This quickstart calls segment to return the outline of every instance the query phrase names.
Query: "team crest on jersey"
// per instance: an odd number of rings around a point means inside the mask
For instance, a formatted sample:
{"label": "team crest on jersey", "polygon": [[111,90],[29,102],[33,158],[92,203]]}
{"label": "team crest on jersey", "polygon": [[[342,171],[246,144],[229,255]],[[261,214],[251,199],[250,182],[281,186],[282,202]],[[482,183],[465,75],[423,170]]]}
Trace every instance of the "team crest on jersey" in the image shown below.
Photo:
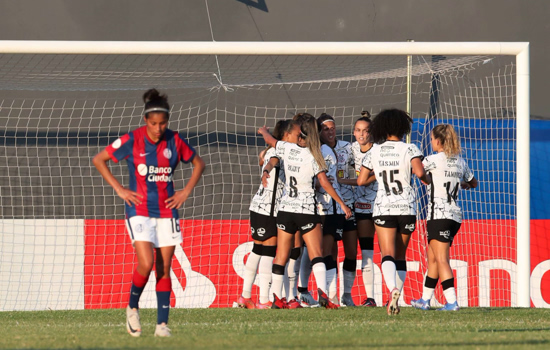
{"label": "team crest on jersey", "polygon": [[167,159],[171,159],[172,155],[172,151],[170,149],[166,148],[163,152],[163,156]]}
{"label": "team crest on jersey", "polygon": [[265,228],[261,227],[262,228],[258,228],[257,233],[257,234],[259,237],[263,237],[266,232]]}

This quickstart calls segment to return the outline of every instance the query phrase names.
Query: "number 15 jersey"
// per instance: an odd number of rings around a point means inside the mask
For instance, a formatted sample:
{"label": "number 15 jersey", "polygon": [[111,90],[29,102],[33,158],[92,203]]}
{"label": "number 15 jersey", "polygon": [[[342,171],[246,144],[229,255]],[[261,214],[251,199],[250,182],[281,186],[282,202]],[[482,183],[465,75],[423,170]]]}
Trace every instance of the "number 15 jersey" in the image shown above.
{"label": "number 15 jersey", "polygon": [[374,171],[378,185],[378,189],[374,205],[373,213],[373,217],[380,216],[391,216],[416,215],[416,197],[415,192],[411,184],[411,161],[415,158],[423,158],[422,154],[415,144],[408,144],[401,141],[386,141],[381,144],[375,144],[366,154],[362,162],[363,166],[368,169]]}
{"label": "number 15 jersey", "polygon": [[276,145],[276,156],[283,161],[284,170],[286,179],[283,195],[280,202],[279,211],[301,214],[316,214],[316,203],[314,187],[314,178],[321,170],[308,148],[301,147],[296,144],[283,141],[278,141]]}

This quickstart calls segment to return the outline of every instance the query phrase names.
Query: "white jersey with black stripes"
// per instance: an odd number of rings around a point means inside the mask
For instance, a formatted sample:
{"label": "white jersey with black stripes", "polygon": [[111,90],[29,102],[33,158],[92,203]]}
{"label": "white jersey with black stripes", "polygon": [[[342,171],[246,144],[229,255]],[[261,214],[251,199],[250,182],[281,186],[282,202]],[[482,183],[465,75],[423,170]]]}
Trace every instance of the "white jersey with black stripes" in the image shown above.
{"label": "white jersey with black stripes", "polygon": [[445,219],[449,219],[461,223],[462,221],[462,211],[460,207],[457,203],[458,194],[461,180],[467,182],[471,181],[475,176],[463,158],[459,156],[447,157],[443,151],[435,154],[428,156],[422,161],[426,172],[431,174],[432,182],[428,188],[428,192],[430,200],[428,207],[428,220]]}
{"label": "white jersey with black stripes", "polygon": [[278,141],[275,148],[277,157],[283,161],[283,166],[285,173],[285,186],[279,207],[279,213],[280,211],[302,214],[316,214],[316,203],[314,185],[314,179],[321,169],[308,148],[301,147],[296,144],[283,141]]}
{"label": "white jersey with black stripes", "polygon": [[[324,144],[321,147],[321,152],[326,163],[328,169],[326,174],[333,187],[340,197],[342,197],[340,190],[341,186],[337,181],[338,171],[336,153],[328,145]],[[338,203],[320,186],[316,191],[317,206],[318,214],[323,215],[344,214],[344,212]]]}
{"label": "white jersey with black stripes", "polygon": [[[284,187],[285,179],[284,170],[282,166],[282,161],[280,161],[278,166],[273,168],[269,174],[269,178],[267,180],[267,187],[264,187],[262,183],[253,198],[250,205],[249,210],[267,216],[277,216],[278,208]],[[262,173],[271,158],[276,157],[276,153],[274,148],[269,148],[266,152],[264,158],[264,163],[262,167]]]}
{"label": "white jersey with black stripes", "polygon": [[416,145],[412,144],[408,144],[401,141],[386,141],[381,144],[376,144],[367,152],[361,164],[368,169],[374,171],[378,184],[378,189],[373,212],[373,216],[387,216],[416,215],[416,195],[414,189],[411,185],[411,160],[415,158],[422,158],[422,154]]}
{"label": "white jersey with black stripes", "polygon": [[[373,213],[373,208],[377,193],[378,189],[378,182],[374,180],[374,182],[366,186],[356,186],[354,193],[355,193],[355,213],[369,214]],[[356,141],[357,142],[352,143],[352,150],[354,158],[354,162],[356,174],[356,177],[358,177],[362,166],[362,162],[367,152],[362,152],[360,144]]]}

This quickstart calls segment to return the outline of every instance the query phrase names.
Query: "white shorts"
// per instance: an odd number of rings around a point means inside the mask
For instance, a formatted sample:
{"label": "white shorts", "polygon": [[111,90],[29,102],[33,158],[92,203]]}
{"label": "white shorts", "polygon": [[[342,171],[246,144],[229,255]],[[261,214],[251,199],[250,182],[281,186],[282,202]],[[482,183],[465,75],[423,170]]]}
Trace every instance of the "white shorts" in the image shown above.
{"label": "white shorts", "polygon": [[145,241],[153,243],[155,248],[180,245],[183,242],[179,223],[179,219],[169,218],[153,218],[141,216],[134,216],[125,221],[128,232],[132,241],[132,245],[136,241]]}

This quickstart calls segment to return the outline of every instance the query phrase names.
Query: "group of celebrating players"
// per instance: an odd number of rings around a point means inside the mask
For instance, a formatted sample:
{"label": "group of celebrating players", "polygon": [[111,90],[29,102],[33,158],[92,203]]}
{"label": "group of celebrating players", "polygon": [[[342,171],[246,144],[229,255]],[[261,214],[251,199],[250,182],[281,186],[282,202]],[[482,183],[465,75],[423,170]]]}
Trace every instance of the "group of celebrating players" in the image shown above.
{"label": "group of celebrating players", "polygon": [[[254,244],[246,264],[242,293],[238,299],[238,306],[245,308],[264,308],[286,309],[320,306],[332,309],[342,306],[355,306],[351,293],[356,275],[357,241],[361,250],[361,269],[366,295],[363,306],[375,307],[373,257],[375,231],[377,235],[382,258],[381,269],[390,295],[386,306],[388,315],[397,315],[400,311],[398,303],[407,274],[406,253],[410,238],[416,227],[416,194],[412,185],[412,172],[428,187],[429,200],[427,225],[428,237],[428,269],[421,298],[412,301],[411,306],[428,311],[437,282],[441,281],[446,303],[440,310],[458,311],[453,273],[449,263],[449,249],[461,225],[462,212],[456,201],[459,188],[467,189],[477,187],[477,181],[461,155],[460,142],[454,128],[447,124],[436,125],[431,132],[431,143],[434,154],[425,158],[415,145],[403,142],[403,138],[411,131],[412,120],[406,112],[398,109],[382,110],[372,121],[366,110],[354,124],[353,133],[356,141],[351,143],[336,139],[336,124],[333,117],[324,113],[317,118],[307,113],[296,114],[292,120],[280,120],[271,135],[265,126],[258,130],[269,147],[260,154],[262,182],[250,205],[250,223]],[[342,241],[345,255],[343,263],[343,292],[339,303],[337,292],[337,263],[338,241]],[[318,290],[318,302],[308,292],[309,278],[312,270]],[[259,279],[259,299],[256,304],[252,299],[251,292],[257,271]],[[352,167],[356,176],[348,176]]]}
{"label": "group of celebrating players", "polygon": [[[372,122],[367,112],[354,123],[355,142],[351,144],[336,138],[336,125],[333,116],[323,114],[317,118],[307,113],[298,114],[291,120],[278,121],[272,136],[265,127],[258,129],[269,147],[259,155],[262,168],[262,183],[250,206],[250,221],[254,245],[247,261],[242,294],[238,300],[239,306],[249,308],[294,308],[319,305],[328,308],[338,308],[337,287],[337,242],[343,240],[345,256],[343,267],[344,292],[341,299],[341,305],[355,306],[351,294],[356,272],[357,241],[361,249],[362,259],[361,268],[367,297],[362,305],[375,307],[373,263],[374,235],[376,231],[382,255],[382,273],[391,297],[386,308],[389,315],[399,314],[398,300],[406,277],[406,249],[416,224],[416,206],[414,189],[411,185],[411,170],[428,188],[430,202],[428,210],[428,267],[422,297],[412,302],[413,307],[427,310],[435,288],[440,279],[447,302],[442,310],[458,310],[452,271],[449,265],[449,248],[460,226],[462,213],[456,202],[459,188],[477,187],[477,181],[460,154],[460,142],[452,126],[441,124],[431,131],[432,148],[436,153],[425,158],[415,145],[402,142],[403,137],[411,130],[412,120],[406,112],[396,109],[382,110]],[[154,336],[169,337],[172,333],[168,327],[171,287],[170,269],[176,246],[182,243],[178,211],[202,176],[206,164],[192,147],[176,132],[167,128],[171,110],[167,97],[153,88],[144,93],[143,126],[122,136],[96,155],[92,161],[101,175],[125,202],[126,226],[137,256],[137,265],[133,275],[129,301],[126,311],[126,330],[136,338],[142,333],[139,311],[139,301],[155,265],[158,314]],[[184,188],[178,191],[174,189],[172,175],[180,162],[193,164],[193,171]],[[127,160],[129,172],[129,187],[123,187],[106,165],[109,160],[116,161]],[[251,300],[251,289],[258,270],[260,283],[258,304]],[[309,277],[312,271],[318,288],[318,302],[308,292]],[[348,174],[350,166],[355,168],[356,176],[351,179]]]}

